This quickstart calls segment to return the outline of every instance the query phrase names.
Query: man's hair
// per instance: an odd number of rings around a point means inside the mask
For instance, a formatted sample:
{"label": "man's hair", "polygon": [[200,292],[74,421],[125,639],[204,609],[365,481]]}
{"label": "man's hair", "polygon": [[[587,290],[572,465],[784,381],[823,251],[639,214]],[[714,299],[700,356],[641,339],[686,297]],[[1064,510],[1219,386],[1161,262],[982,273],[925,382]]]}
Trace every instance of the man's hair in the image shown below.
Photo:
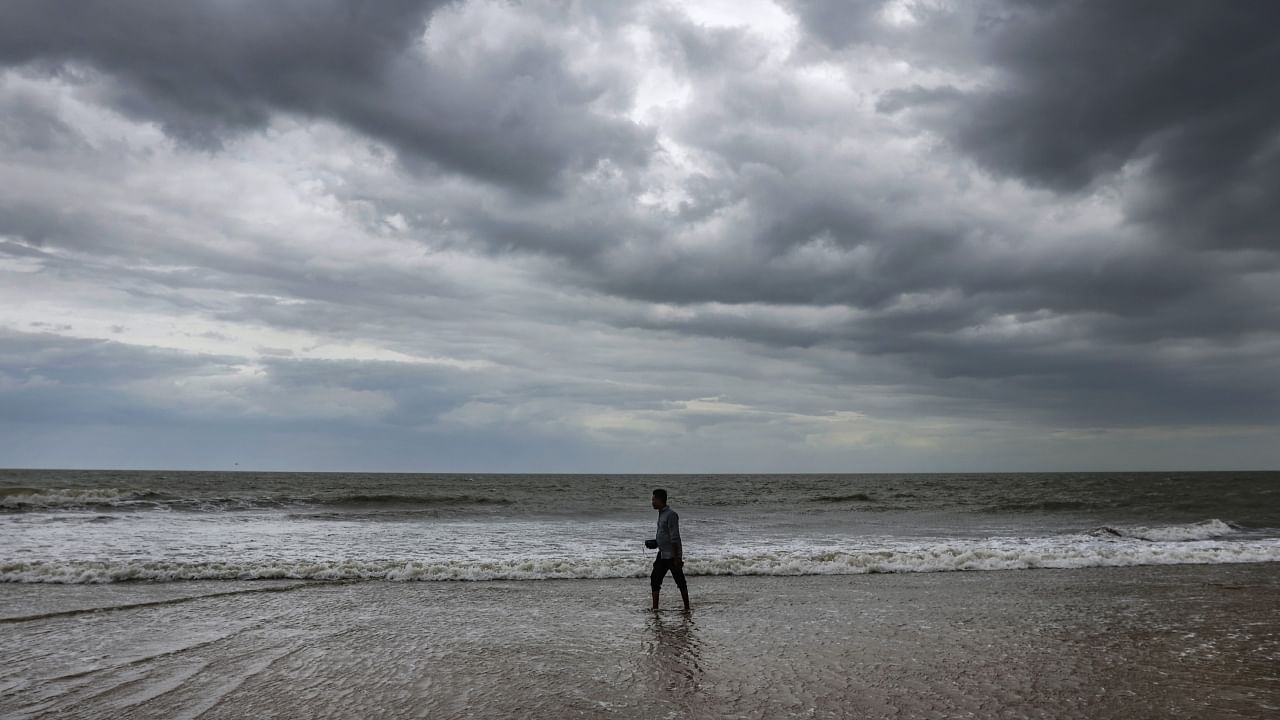
{"label": "man's hair", "polygon": [[652,495],[660,499],[665,503],[667,499],[667,490],[660,488],[654,489]]}

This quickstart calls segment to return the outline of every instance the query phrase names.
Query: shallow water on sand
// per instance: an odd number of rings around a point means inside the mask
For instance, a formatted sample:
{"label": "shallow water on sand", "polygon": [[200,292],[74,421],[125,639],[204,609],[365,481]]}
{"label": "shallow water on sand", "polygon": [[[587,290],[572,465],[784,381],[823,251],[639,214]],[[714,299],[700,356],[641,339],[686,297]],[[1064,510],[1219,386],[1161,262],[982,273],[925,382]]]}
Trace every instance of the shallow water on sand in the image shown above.
{"label": "shallow water on sand", "polygon": [[217,583],[44,587],[37,599],[28,586],[1,586],[0,716],[90,718],[610,717],[615,718],[933,717],[1264,718],[1280,713],[1280,578],[1271,564],[985,573],[817,577],[695,578],[690,583],[696,609],[684,615],[672,593],[660,614],[647,612],[647,583],[627,580],[457,583]]}

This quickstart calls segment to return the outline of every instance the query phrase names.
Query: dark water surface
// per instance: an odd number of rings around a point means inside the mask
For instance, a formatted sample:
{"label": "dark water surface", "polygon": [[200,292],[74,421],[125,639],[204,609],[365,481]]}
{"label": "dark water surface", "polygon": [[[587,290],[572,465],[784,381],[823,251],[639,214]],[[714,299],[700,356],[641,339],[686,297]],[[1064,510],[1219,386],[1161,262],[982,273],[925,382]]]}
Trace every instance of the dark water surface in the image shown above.
{"label": "dark water surface", "polygon": [[652,535],[653,514],[647,503],[652,486],[666,486],[681,517],[691,575],[809,575],[1260,562],[1280,561],[1280,473],[1084,473],[976,475],[744,475],[740,476],[548,475],[438,475],[0,470],[0,580],[25,583],[270,579],[496,580],[634,577],[648,572],[642,541]]}

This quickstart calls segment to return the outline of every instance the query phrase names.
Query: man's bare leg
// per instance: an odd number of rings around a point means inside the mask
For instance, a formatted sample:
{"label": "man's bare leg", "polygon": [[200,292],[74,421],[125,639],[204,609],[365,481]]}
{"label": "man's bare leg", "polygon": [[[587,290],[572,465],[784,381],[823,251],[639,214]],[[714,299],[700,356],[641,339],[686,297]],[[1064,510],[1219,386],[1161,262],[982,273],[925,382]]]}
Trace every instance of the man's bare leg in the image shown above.
{"label": "man's bare leg", "polygon": [[[690,602],[688,593],[687,588],[680,588],[680,593],[683,601],[684,609],[686,611],[690,610]],[[656,602],[655,605],[656,608]]]}
{"label": "man's bare leg", "polygon": [[659,592],[652,592],[652,604],[651,609],[655,611],[659,609]]}

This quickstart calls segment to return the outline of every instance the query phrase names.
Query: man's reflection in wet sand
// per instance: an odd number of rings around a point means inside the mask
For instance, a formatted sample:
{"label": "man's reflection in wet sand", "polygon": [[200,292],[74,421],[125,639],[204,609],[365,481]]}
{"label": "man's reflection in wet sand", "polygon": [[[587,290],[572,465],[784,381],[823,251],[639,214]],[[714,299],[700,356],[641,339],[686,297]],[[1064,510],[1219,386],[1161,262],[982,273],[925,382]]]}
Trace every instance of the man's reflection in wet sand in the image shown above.
{"label": "man's reflection in wet sand", "polygon": [[645,649],[652,672],[651,677],[655,690],[664,691],[680,690],[697,691],[701,689],[704,671],[702,660],[703,645],[691,613],[667,614],[659,612],[651,615],[648,625],[650,636],[646,643]]}

